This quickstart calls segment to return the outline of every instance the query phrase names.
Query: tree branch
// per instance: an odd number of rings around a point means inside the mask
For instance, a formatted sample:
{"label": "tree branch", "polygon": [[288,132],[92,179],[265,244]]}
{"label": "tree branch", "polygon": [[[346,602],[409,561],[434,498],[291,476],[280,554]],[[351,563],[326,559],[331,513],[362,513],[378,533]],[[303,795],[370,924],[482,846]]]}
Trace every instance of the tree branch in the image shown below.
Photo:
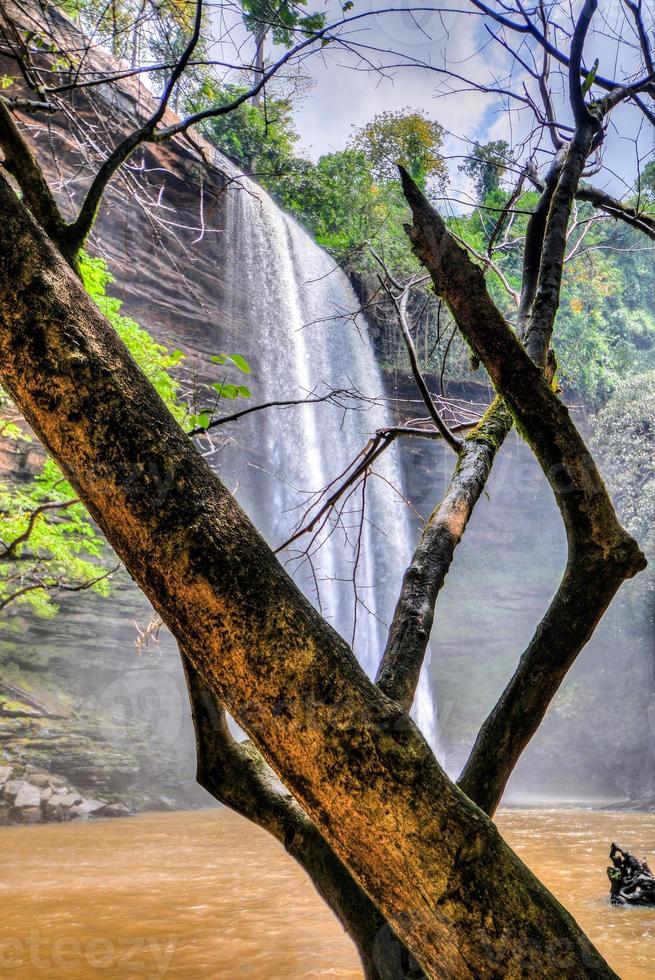
{"label": "tree branch", "polygon": [[642,12],[642,0],[637,0],[637,3],[632,0],[624,0],[625,4],[632,13],[645,64],[650,74],[655,73],[655,65],[653,60],[651,43],[643,21]]}
{"label": "tree branch", "polygon": [[340,397],[345,400],[349,398],[364,401],[368,399],[363,395],[359,395],[351,389],[333,389],[324,395],[316,396],[310,395],[303,399],[281,400],[274,400],[249,407],[211,421],[206,427],[197,427],[186,433],[190,436],[202,435],[207,432],[226,424],[236,421],[253,413],[271,408],[286,408],[313,404],[332,403],[344,407],[339,401]]}
{"label": "tree branch", "polygon": [[402,184],[413,214],[413,224],[407,229],[416,254],[431,274],[437,294],[445,300],[464,335],[485,366],[498,393],[502,395],[522,434],[527,438],[553,490],[566,527],[569,550],[567,570],[556,597],[497,706],[483,726],[461,780],[462,787],[486,812],[493,812],[512,769],[539,722],[572,662],[593,632],[600,617],[621,583],[645,567],[645,559],[636,543],[619,524],[599,473],[569,414],[489,297],[482,272],[453,240],[440,216],[430,205],[404,170]]}
{"label": "tree branch", "polygon": [[488,479],[497,451],[511,428],[512,418],[500,399],[496,399],[483,418],[462,443],[458,461],[444,498],[429,518],[405,574],[376,681],[381,690],[408,710],[412,705],[432,627],[436,601],[470,517]]}
{"label": "tree branch", "polygon": [[4,155],[3,166],[14,177],[24,196],[25,202],[36,219],[56,244],[62,247],[64,243],[66,224],[39,165],[27,142],[16,125],[5,99],[0,96],[0,142]]}
{"label": "tree branch", "polygon": [[581,77],[588,78],[588,72],[583,75],[582,64],[584,42],[594,14],[598,5],[598,0],[584,0],[571,40],[568,79],[569,101],[577,129],[593,124],[594,120],[585,101],[581,83]]}
{"label": "tree branch", "polygon": [[576,195],[577,200],[587,202],[592,204],[609,215],[624,222],[647,236],[650,240],[655,240],[655,215],[643,212],[629,205],[624,204],[602,190],[587,185],[578,188]]}
{"label": "tree branch", "polygon": [[[598,132],[598,120],[585,119],[578,127],[567,149],[564,161],[557,174],[556,183],[549,202],[535,293],[525,333],[526,349],[534,361],[544,367],[559,302],[568,227],[573,201],[588,156]],[[556,174],[551,170],[553,179]],[[559,162],[556,156],[555,165]]]}
{"label": "tree branch", "polygon": [[7,545],[4,551],[0,552],[0,561],[8,561],[12,559],[16,556],[16,551],[19,546],[29,540],[37,520],[40,515],[51,510],[59,510],[66,509],[79,502],[78,497],[67,501],[59,502],[47,502],[42,504],[37,507],[30,513],[27,526],[24,532]]}

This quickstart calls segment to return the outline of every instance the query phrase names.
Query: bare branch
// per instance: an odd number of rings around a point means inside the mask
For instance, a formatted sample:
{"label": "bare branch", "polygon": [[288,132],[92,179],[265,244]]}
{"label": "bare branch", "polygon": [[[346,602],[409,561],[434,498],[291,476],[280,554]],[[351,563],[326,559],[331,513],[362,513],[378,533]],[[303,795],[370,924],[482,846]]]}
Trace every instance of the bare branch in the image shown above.
{"label": "bare branch", "polygon": [[589,186],[581,186],[576,192],[576,199],[588,202],[615,218],[624,222],[647,236],[650,240],[655,240],[655,214],[644,212],[634,207],[624,204],[602,190]]}
{"label": "bare branch", "polygon": [[645,63],[648,70],[652,76],[655,72],[655,66],[653,59],[651,43],[643,21],[642,12],[642,0],[624,0],[625,4],[631,12],[634,20],[636,29]]}
{"label": "bare branch", "polygon": [[539,367],[533,362],[489,297],[482,272],[453,240],[440,216],[429,204],[404,170],[403,186],[414,217],[409,233],[416,253],[430,271],[437,293],[448,303],[463,334],[483,362],[494,385],[530,442],[554,493],[565,523],[569,547],[567,570],[558,592],[502,697],[484,724],[461,779],[461,786],[486,812],[493,812],[516,761],[536,729],[568,669],[593,632],[606,607],[622,582],[645,567],[645,560],[636,543],[619,524],[600,475],[566,408],[561,404]]}
{"label": "bare branch", "polygon": [[359,401],[373,401],[359,394],[351,389],[334,389],[321,396],[309,395],[303,399],[281,400],[274,400],[245,408],[231,414],[214,419],[205,427],[196,427],[188,432],[188,436],[198,436],[223,425],[233,422],[253,413],[271,408],[286,408],[305,405],[329,403],[344,407],[343,402],[339,399]]}
{"label": "bare branch", "polygon": [[381,690],[408,710],[412,705],[432,627],[435,605],[453,559],[455,549],[461,540],[472,512],[486,484],[497,452],[512,426],[511,416],[500,399],[496,399],[484,417],[463,442],[458,461],[444,497],[427,522],[411,562],[406,571],[376,681]]}
{"label": "bare branch", "polygon": [[41,169],[31,149],[15,123],[5,99],[0,96],[0,145],[4,154],[3,166],[14,177],[24,196],[26,204],[47,233],[57,244],[62,244],[65,236],[65,222]]}
{"label": "bare branch", "polygon": [[446,443],[457,453],[461,447],[461,441],[456,437],[442,418],[435,404],[419,366],[416,350],[406,318],[407,289],[405,289],[399,299],[380,277],[380,282],[393,304],[408,354],[413,377],[430,416],[436,428]]}
{"label": "bare branch", "polygon": [[568,79],[569,100],[575,121],[577,130],[588,125],[593,125],[596,121],[591,115],[585,102],[580,79],[583,77],[588,78],[588,74],[582,72],[582,63],[584,43],[592,19],[598,5],[598,0],[584,0],[571,40]]}

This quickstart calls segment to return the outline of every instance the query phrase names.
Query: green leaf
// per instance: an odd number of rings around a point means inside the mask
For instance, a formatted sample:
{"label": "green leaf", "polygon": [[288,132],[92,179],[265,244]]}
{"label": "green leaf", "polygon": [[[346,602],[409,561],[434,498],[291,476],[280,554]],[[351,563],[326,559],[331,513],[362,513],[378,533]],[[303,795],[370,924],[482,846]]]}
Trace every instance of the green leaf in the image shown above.
{"label": "green leaf", "polygon": [[219,397],[233,400],[239,397],[238,387],[232,384],[214,383],[210,387],[218,393]]}
{"label": "green leaf", "polygon": [[597,58],[594,63],[591,69],[587,75],[585,80],[582,86],[582,92],[583,96],[587,94],[591,88],[594,82],[597,72],[599,65],[599,59]]}
{"label": "green leaf", "polygon": [[233,354],[231,355],[227,355],[227,359],[233,363],[236,367],[244,373],[249,374],[251,373],[251,368],[248,362],[241,355],[237,354]]}
{"label": "green leaf", "polygon": [[225,364],[227,358],[225,354],[217,354],[219,355],[214,355],[210,357],[210,362],[218,364]]}
{"label": "green leaf", "polygon": [[245,386],[241,385],[237,388],[238,394],[242,397],[248,398],[252,396],[249,388]]}

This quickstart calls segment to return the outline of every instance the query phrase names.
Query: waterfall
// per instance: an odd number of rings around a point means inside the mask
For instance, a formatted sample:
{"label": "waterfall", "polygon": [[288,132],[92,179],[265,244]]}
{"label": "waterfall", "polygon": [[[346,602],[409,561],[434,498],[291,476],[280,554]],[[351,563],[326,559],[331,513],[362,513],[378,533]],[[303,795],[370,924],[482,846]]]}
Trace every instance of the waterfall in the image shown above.
{"label": "waterfall", "polygon": [[[330,402],[257,412],[231,427],[239,452],[218,455],[220,472],[272,547],[278,546],[290,536],[315,493],[328,486],[362,450],[375,431],[391,423],[383,398],[383,385],[363,316],[352,317],[359,304],[347,277],[299,225],[281,211],[259,186],[239,175],[223,157],[218,165],[235,179],[229,190],[225,235],[228,254],[226,269],[230,321],[244,340],[241,350],[252,361],[252,403],[298,399],[332,389],[352,389],[376,400],[356,402],[348,412]],[[331,525],[324,533],[322,546],[314,553],[312,568],[307,560],[289,561],[290,551],[280,556],[303,589],[343,637],[352,642],[355,614],[354,653],[371,678],[377,669],[412,544],[407,506],[401,496],[400,469],[393,445],[380,457],[366,482],[364,519],[361,523],[362,492],[354,493],[344,511],[342,526]],[[412,714],[433,748],[437,748],[436,706],[431,697],[428,674],[424,666]],[[300,549],[309,542],[309,536],[295,546]],[[353,578],[360,600],[355,604]]]}

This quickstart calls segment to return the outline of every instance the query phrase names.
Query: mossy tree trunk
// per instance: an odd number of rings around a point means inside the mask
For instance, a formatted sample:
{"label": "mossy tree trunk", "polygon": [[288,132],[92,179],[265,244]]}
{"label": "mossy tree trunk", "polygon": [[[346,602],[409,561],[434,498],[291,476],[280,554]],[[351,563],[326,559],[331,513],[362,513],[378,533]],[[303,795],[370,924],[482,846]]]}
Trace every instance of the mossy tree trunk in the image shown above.
{"label": "mossy tree trunk", "polygon": [[0,185],[0,379],[74,486],[125,565],[171,629],[200,678],[245,731],[349,872],[431,977],[608,977],[614,974],[563,909],[504,843],[491,821],[448,779],[404,710],[368,681],[349,648],[303,597],[242,511],[186,438],[71,271],[4,180]]}

